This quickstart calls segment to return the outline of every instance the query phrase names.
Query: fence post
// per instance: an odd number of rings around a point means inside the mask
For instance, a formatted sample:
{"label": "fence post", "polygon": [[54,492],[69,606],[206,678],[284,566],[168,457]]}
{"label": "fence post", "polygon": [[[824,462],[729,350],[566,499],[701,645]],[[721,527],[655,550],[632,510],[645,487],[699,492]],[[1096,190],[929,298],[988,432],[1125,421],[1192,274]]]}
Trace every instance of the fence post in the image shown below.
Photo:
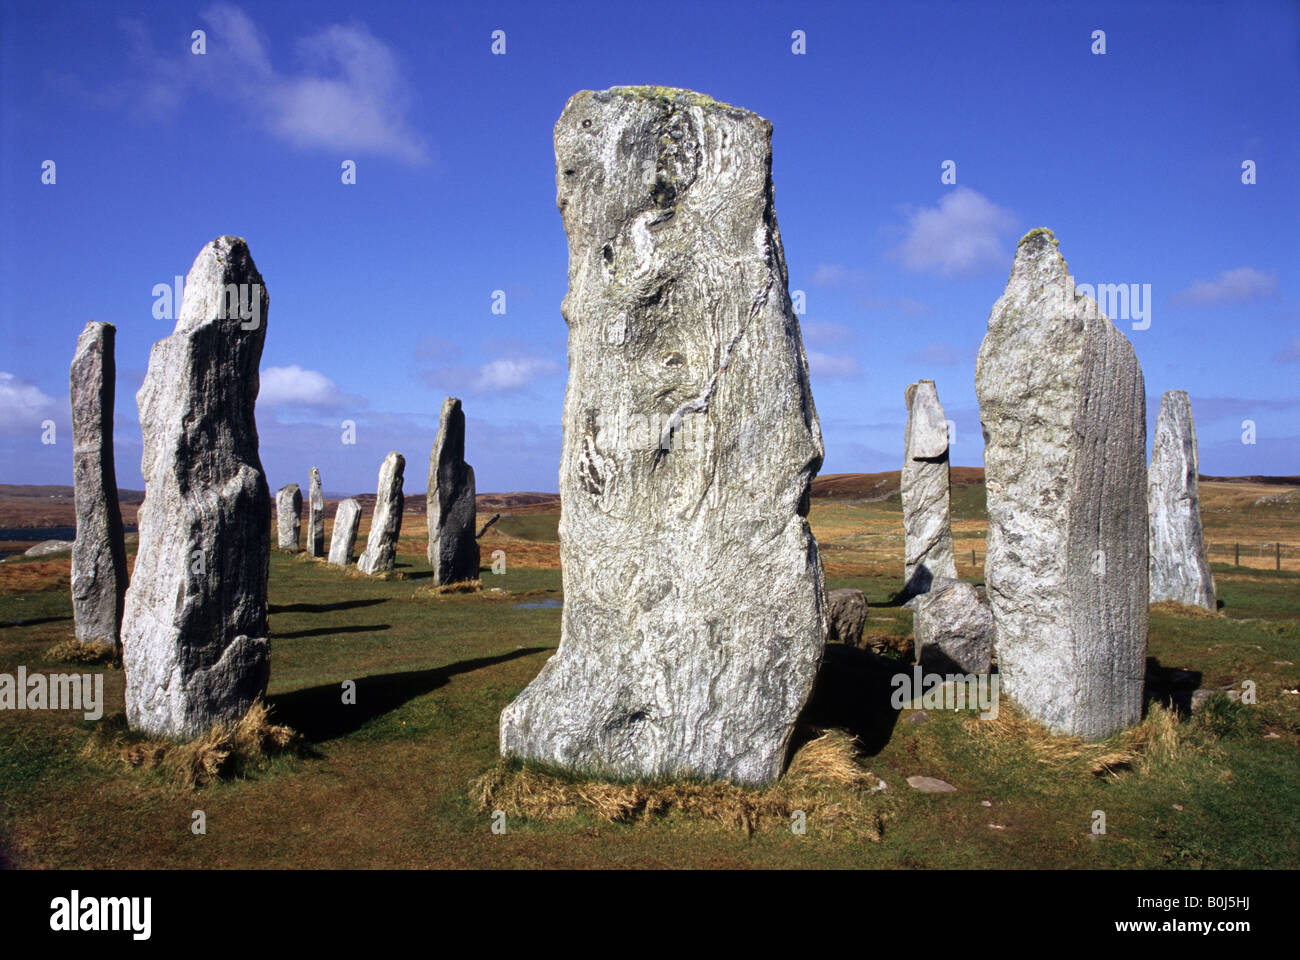
{"label": "fence post", "polygon": [[971,552],[972,556],[972,565],[973,567],[977,565],[976,558],[976,552],[973,548]]}
{"label": "fence post", "polygon": [[1280,572],[1280,541],[1275,542],[1275,569]]}
{"label": "fence post", "polygon": [[1240,545],[1238,541],[1235,545],[1235,555],[1234,566],[1240,567]]}

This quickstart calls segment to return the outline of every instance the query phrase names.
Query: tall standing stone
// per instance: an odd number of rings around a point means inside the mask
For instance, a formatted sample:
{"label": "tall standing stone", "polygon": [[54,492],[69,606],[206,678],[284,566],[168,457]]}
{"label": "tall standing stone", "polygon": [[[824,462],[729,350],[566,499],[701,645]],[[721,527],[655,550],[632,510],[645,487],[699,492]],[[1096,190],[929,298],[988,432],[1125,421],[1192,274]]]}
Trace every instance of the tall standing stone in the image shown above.
{"label": "tall standing stone", "polygon": [[329,551],[328,562],[333,565],[346,567],[350,562],[357,535],[362,510],[359,502],[351,497],[340,502],[336,510]]}
{"label": "tall standing stone", "polygon": [[376,503],[365,550],[358,561],[358,568],[366,574],[379,574],[393,570],[395,566],[396,546],[401,526],[404,503],[403,488],[404,456],[394,451],[387,455],[380,469]]}
{"label": "tall standing stone", "polygon": [[309,478],[307,553],[314,558],[324,556],[324,501],[319,469],[312,466]]}
{"label": "tall standing stone", "polygon": [[443,402],[439,429],[430,459],[427,497],[428,541],[427,556],[433,571],[433,584],[438,585],[478,578],[480,557],[476,534],[475,478],[473,469],[464,459],[465,435],[465,419],[459,399],[448,397]]}
{"label": "tall standing stone", "polygon": [[1215,584],[1207,556],[1199,507],[1197,442],[1189,397],[1185,391],[1170,391],[1163,394],[1157,419],[1148,482],[1150,602],[1170,601],[1215,610],[1217,606]]}
{"label": "tall standing stone", "polygon": [[1133,348],[1091,298],[1078,294],[1051,231],[1038,229],[1021,239],[1006,290],[993,307],[976,366],[976,386],[985,438],[985,465],[989,530],[985,576],[1004,691],[1050,730],[1093,739],[1105,737],[1140,719],[1147,640],[1147,543],[1144,382]]}
{"label": "tall standing stone", "polygon": [[283,550],[298,551],[300,540],[302,501],[300,488],[295,482],[284,486],[276,493],[276,505],[278,540],[278,547]]}
{"label": "tall standing stone", "polygon": [[115,395],[115,326],[102,322],[89,322],[80,334],[70,372],[76,523],[76,537],[72,550],[71,587],[76,639],[81,643],[118,649],[127,581],[127,568],[123,526],[116,483],[113,444],[113,422]]}
{"label": "tall standing stone", "polygon": [[127,716],[131,728],[158,736],[190,739],[218,721],[238,719],[265,690],[269,671],[267,596],[271,510],[269,490],[259,457],[255,410],[269,299],[244,240],[224,235],[202,248],[187,277],[183,305],[173,334],[153,345],[145,381],[137,396],[144,443],[142,462],[147,494],[139,512],[139,551],[127,596],[122,634]]}
{"label": "tall standing stone", "polygon": [[950,472],[947,422],[932,380],[922,380],[907,387],[905,397],[908,413],[905,435],[905,454],[900,483],[905,539],[904,594],[909,597],[927,592],[935,578],[957,578],[950,522]]}
{"label": "tall standing stone", "polygon": [[780,775],[797,717],[809,695],[824,646],[826,602],[817,545],[806,521],[810,486],[824,455],[800,333],[787,291],[787,272],[773,204],[769,121],[683,89],[624,87],[572,96],[556,126],[557,199],[569,241],[569,287],[562,309],[569,328],[569,376],[563,418],[560,540],[565,598],[560,648],[500,718],[501,753],[609,775],[645,777],[685,775],[767,784]]}

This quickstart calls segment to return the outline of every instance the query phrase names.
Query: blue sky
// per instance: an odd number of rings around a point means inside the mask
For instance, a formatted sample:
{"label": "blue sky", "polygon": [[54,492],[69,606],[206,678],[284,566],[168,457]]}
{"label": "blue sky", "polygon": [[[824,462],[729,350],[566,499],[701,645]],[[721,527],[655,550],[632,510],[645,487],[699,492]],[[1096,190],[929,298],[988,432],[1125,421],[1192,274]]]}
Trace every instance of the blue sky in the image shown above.
{"label": "blue sky", "polygon": [[[574,91],[645,82],[692,88],[763,114],[774,123],[774,181],[791,287],[806,293],[803,327],[826,446],[824,473],[897,469],[901,460],[905,385],[932,377],[955,429],[954,464],[982,464],[973,361],[1020,235],[1037,225],[1053,228],[1077,283],[1151,284],[1149,329],[1121,322],[1144,367],[1151,421],[1163,390],[1187,389],[1198,424],[1204,474],[1300,473],[1300,55],[1295,4],[1096,3],[613,4],[240,3],[0,2],[0,426],[0,482],[71,483],[67,374],[78,331],[91,319],[117,325],[117,470],[121,488],[142,487],[135,401],[152,343],[170,333],[174,321],[154,317],[154,287],[185,273],[204,243],[226,232],[246,237],[272,297],[258,410],[262,457],[273,489],[320,465],[327,492],[370,491],[388,449],[407,455],[407,492],[423,491],[442,397],[462,396],[468,419],[467,453],[482,491],[556,490],[565,366],[566,244],[555,201],[552,125]],[[342,421],[356,421],[356,444],[342,444]],[[341,183],[343,161],[356,162],[356,184]],[[493,30],[505,31],[505,55],[491,53]],[[43,421],[56,422],[56,443],[41,443]],[[190,52],[196,29],[206,33],[206,54]],[[794,30],[805,31],[806,54],[792,52]],[[55,184],[41,183],[44,161],[55,161]],[[1245,160],[1254,161],[1257,183],[1241,183]],[[940,182],[946,160],[955,162],[956,184]],[[1244,419],[1255,422],[1255,444],[1242,443]],[[496,290],[505,291],[505,316],[491,312]],[[1093,31],[1104,30],[1106,53],[1094,54]]]}

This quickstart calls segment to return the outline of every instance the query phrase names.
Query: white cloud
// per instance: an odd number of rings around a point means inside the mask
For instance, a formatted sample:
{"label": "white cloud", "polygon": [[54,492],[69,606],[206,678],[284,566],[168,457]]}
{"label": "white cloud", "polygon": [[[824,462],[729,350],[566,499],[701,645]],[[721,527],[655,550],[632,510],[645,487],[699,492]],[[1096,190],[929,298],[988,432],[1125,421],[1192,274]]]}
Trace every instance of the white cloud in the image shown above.
{"label": "white cloud", "polygon": [[1212,281],[1199,281],[1174,296],[1174,302],[1197,304],[1240,303],[1272,296],[1276,292],[1277,276],[1249,267],[1240,267],[1223,271]]}
{"label": "white cloud", "polygon": [[488,362],[480,366],[474,388],[481,390],[512,391],[526,386],[531,380],[556,370],[556,364],[548,359],[526,357],[524,358],[500,358]]}
{"label": "white cloud", "polygon": [[815,269],[811,279],[811,285],[821,287],[836,288],[859,284],[865,281],[866,275],[864,271],[856,269],[851,269],[839,263],[819,264]]}
{"label": "white cloud", "polygon": [[953,345],[945,343],[933,343],[919,351],[912,354],[907,358],[909,362],[923,363],[949,366],[958,364],[965,358]]}
{"label": "white cloud", "polygon": [[258,405],[280,406],[332,407],[339,403],[342,398],[335,383],[320,372],[302,368],[296,364],[284,367],[269,367],[261,371]]}
{"label": "white cloud", "polygon": [[919,271],[935,271],[946,275],[969,274],[991,266],[1009,266],[1011,258],[1004,248],[1003,237],[1015,222],[1011,214],[971,188],[957,187],[942,197],[937,207],[923,208],[910,213],[905,238],[892,254],[909,269]]}
{"label": "white cloud", "polygon": [[0,371],[0,432],[7,434],[17,434],[40,429],[42,422],[47,419],[64,420],[57,401],[45,393],[32,383],[11,373]]}
{"label": "white cloud", "polygon": [[121,27],[127,35],[129,58],[137,73],[120,85],[55,74],[57,86],[99,105],[124,107],[148,120],[172,116],[187,108],[186,100],[196,91],[234,101],[273,136],[293,146],[387,156],[417,165],[428,161],[428,147],[409,122],[412,94],[393,49],[359,23],[329,26],[298,39],[293,48],[300,66],[289,70],[275,68],[269,43],[251,18],[235,5],[220,3],[205,9],[200,18],[206,33],[206,53],[200,57],[187,52],[178,58],[159,53],[142,21],[124,20]]}
{"label": "white cloud", "polygon": [[861,376],[860,366],[853,357],[842,354],[829,354],[817,351],[806,351],[811,375],[824,379],[855,379]]}
{"label": "white cloud", "polygon": [[846,325],[834,322],[803,319],[799,322],[805,343],[823,346],[830,346],[855,341],[859,339],[858,331]]}

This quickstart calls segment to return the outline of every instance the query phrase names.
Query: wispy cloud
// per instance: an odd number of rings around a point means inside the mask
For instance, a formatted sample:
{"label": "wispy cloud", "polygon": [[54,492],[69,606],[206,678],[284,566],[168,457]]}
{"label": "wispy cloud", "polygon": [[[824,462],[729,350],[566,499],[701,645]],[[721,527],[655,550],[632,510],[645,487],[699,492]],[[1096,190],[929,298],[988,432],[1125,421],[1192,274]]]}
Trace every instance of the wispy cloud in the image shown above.
{"label": "wispy cloud", "polygon": [[1271,297],[1277,290],[1277,276],[1251,267],[1240,267],[1223,271],[1213,280],[1196,282],[1173,297],[1172,302],[1205,305],[1228,303],[1241,303]]}
{"label": "wispy cloud", "polygon": [[910,270],[936,272],[946,275],[972,274],[989,267],[1009,265],[1011,259],[1003,240],[1014,224],[1013,215],[973,189],[958,186],[944,195],[936,207],[927,207],[909,212],[905,235],[901,244],[890,253]]}
{"label": "wispy cloud", "polygon": [[1300,337],[1291,337],[1284,346],[1274,356],[1275,362],[1287,364],[1292,363],[1300,363]]}
{"label": "wispy cloud", "polygon": [[205,31],[206,53],[169,56],[158,51],[144,22],[124,19],[120,25],[126,36],[132,75],[118,83],[53,73],[55,87],[100,106],[118,107],[151,119],[176,116],[196,93],[233,101],[275,139],[302,148],[387,156],[412,164],[427,163],[431,149],[409,120],[413,96],[395,51],[358,22],[331,25],[297,39],[292,46],[298,66],[288,70],[273,63],[270,42],[241,8],[220,2],[199,15]]}
{"label": "wispy cloud", "polygon": [[847,325],[833,322],[803,319],[799,322],[804,341],[809,344],[824,346],[831,346],[854,342],[860,338],[859,331]]}
{"label": "wispy cloud", "polygon": [[948,366],[956,365],[968,359],[966,355],[951,344],[945,343],[933,343],[908,356],[908,361],[912,362]]}
{"label": "wispy cloud", "polygon": [[861,284],[866,281],[867,275],[864,270],[848,267],[839,263],[818,264],[811,278],[811,284],[818,287],[833,288],[839,288]]}
{"label": "wispy cloud", "polygon": [[34,384],[12,373],[0,371],[0,434],[16,435],[39,430],[43,421],[51,419],[61,422],[66,420],[66,413],[57,400],[46,394]]}
{"label": "wispy cloud", "polygon": [[861,375],[861,370],[856,359],[844,354],[832,354],[809,350],[807,356],[811,375],[823,379],[858,379]]}
{"label": "wispy cloud", "polygon": [[558,368],[552,360],[536,357],[522,357],[520,358],[500,358],[489,361],[480,367],[474,386],[479,390],[504,392],[518,390],[526,386],[535,379],[553,372]]}
{"label": "wispy cloud", "polygon": [[334,382],[322,373],[295,365],[283,367],[267,367],[261,371],[258,404],[262,406],[295,406],[317,408],[335,408],[345,399]]}

